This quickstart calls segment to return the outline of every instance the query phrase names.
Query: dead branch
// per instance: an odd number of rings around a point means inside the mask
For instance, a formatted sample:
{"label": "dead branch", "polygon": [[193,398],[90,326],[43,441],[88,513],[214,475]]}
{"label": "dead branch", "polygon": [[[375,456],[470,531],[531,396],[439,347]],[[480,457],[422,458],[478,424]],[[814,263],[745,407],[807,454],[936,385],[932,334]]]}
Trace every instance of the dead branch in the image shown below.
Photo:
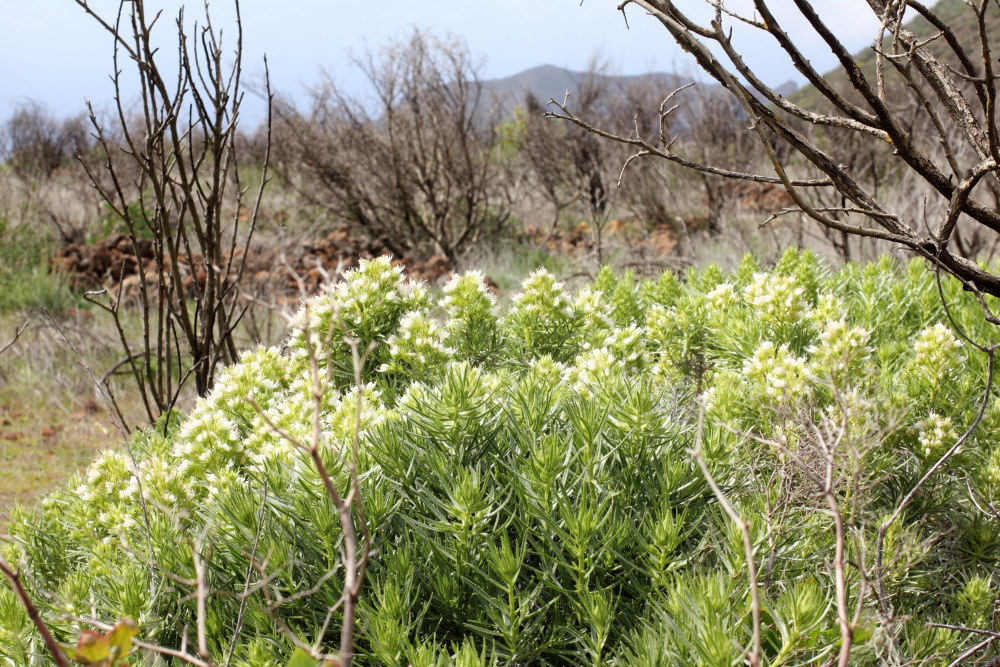
{"label": "dead branch", "polygon": [[28,323],[24,322],[17,326],[11,339],[0,348],[0,354],[1,354],[14,345],[18,340],[22,334],[28,327]]}
{"label": "dead branch", "polygon": [[0,554],[0,570],[4,575],[32,623],[41,636],[46,647],[59,667],[69,667],[69,663],[66,658],[41,615],[40,612],[31,599],[21,579],[20,572],[9,564],[4,557]]}
{"label": "dead branch", "polygon": [[[901,245],[934,263],[978,293],[1000,296],[1000,276],[966,257],[967,249],[956,229],[960,217],[993,235],[1000,233],[1000,212],[975,198],[979,182],[997,179],[998,147],[994,66],[986,27],[986,3],[966,3],[978,24],[978,53],[974,55],[932,9],[914,1],[867,0],[880,25],[875,72],[865,71],[807,0],[796,0],[779,17],[776,3],[754,0],[754,17],[738,15],[721,0],[705,0],[711,18],[697,17],[690,6],[670,0],[625,0],[617,9],[637,5],[658,21],[707,74],[739,104],[770,161],[775,177],[679,157],[662,136],[658,142],[610,131],[561,104],[552,116],[575,124],[602,137],[634,148],[627,163],[641,157],[657,157],[699,173],[734,179],[781,183],[795,204],[795,210],[845,238],[860,236]],[[919,219],[911,211],[885,201],[877,169],[868,183],[836,155],[839,146],[854,146],[835,138],[844,135],[860,139],[858,145],[889,146],[880,159],[899,166],[948,206],[934,234],[922,232]],[[729,24],[734,22],[773,41],[807,78],[822,100],[808,109],[768,88],[734,45]],[[797,13],[815,31],[837,59],[850,91],[845,94],[811,66],[792,37],[782,27],[785,18]],[[918,36],[902,23],[905,8],[912,7],[938,31],[933,36],[955,56],[960,68],[949,67],[929,48],[930,40]],[[917,103],[909,107],[915,118],[906,117],[890,97],[908,93]],[[840,206],[811,201],[828,188],[841,198]],[[869,219],[862,225],[844,223],[838,216],[847,214],[861,215]],[[815,178],[792,178],[788,173],[792,167],[816,174]],[[927,131],[913,132],[915,120]],[[962,92],[971,89],[974,94],[968,102]],[[958,255],[949,245],[953,238]]]}

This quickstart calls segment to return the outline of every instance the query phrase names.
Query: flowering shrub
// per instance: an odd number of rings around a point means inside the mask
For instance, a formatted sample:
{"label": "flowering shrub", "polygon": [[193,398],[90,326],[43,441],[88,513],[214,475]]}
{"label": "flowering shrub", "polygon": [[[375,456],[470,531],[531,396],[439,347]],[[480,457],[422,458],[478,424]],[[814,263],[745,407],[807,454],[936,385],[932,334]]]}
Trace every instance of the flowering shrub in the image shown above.
{"label": "flowering shrub", "polygon": [[[986,362],[945,327],[932,275],[917,263],[900,270],[887,261],[830,273],[810,254],[789,252],[772,272],[747,259],[729,276],[716,267],[641,281],[604,272],[575,295],[543,270],[530,275],[504,314],[476,272],[454,278],[438,302],[384,260],[368,261],[302,309],[285,350],[248,350],[185,418],[135,436],[127,452],[111,449],[35,507],[14,511],[2,555],[23,567],[26,582],[57,638],[71,644],[84,628],[75,618],[136,619],[140,640],[179,648],[198,619],[193,582],[196,555],[207,569],[206,632],[213,662],[247,666],[284,665],[295,648],[288,635],[335,647],[342,588],[341,528],[314,464],[291,440],[309,441],[316,409],[314,371],[320,386],[320,454],[336,486],[348,488],[348,455],[358,427],[358,463],[373,552],[359,607],[358,660],[371,665],[623,664],[628,665],[740,665],[752,640],[750,578],[744,541],[690,455],[695,446],[721,492],[746,520],[762,601],[762,664],[825,664],[841,645],[833,558],[837,544],[829,506],[817,500],[812,478],[828,478],[847,528],[844,590],[854,619],[851,664],[878,665],[887,654],[915,664],[947,664],[982,638],[926,623],[991,630],[1000,524],[991,512],[1000,479],[1000,403],[990,397],[980,430],[916,492],[914,503],[885,529],[882,571],[874,565],[880,528],[903,497],[974,421],[984,385]],[[10,665],[46,664],[41,641],[11,591],[0,588],[0,655]],[[955,317],[982,339],[991,331],[958,286],[944,285]],[[378,345],[362,369],[361,414],[353,385],[350,342]],[[128,664],[148,664],[135,652]]]}
{"label": "flowering shrub", "polygon": [[564,289],[564,285],[543,268],[532,273],[523,283],[522,290],[511,299],[513,304],[506,321],[506,327],[509,331],[512,342],[528,357],[537,357],[548,355],[558,359],[571,359],[576,351],[575,338],[579,333],[582,319],[581,314],[569,295]]}
{"label": "flowering shrub", "polygon": [[810,346],[807,350],[813,359],[810,370],[814,376],[828,378],[834,385],[859,381],[868,370],[868,364],[871,354],[868,344],[871,333],[860,327],[848,327],[845,318],[835,319],[826,320],[819,335],[817,344]]}
{"label": "flowering shrub", "polygon": [[426,313],[419,311],[411,311],[401,318],[398,332],[391,335],[386,342],[389,347],[390,361],[379,366],[378,372],[402,374],[411,379],[421,379],[454,358],[455,350],[446,346],[445,342],[448,337],[448,332]]}
{"label": "flowering shrub", "polygon": [[[760,272],[754,274],[751,282],[744,290],[744,299],[749,306],[756,310],[763,321],[778,325],[794,323],[800,320],[809,308],[803,296],[805,289],[797,284],[794,277]],[[720,296],[717,292],[713,292],[717,300]]]}

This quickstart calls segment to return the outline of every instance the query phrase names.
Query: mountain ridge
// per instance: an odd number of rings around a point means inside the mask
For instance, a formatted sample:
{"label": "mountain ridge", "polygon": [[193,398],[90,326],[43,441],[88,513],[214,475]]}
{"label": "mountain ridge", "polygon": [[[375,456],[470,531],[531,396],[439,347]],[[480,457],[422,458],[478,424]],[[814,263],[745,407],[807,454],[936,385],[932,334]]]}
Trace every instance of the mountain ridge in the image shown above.
{"label": "mountain ridge", "polygon": [[[632,85],[645,82],[661,90],[664,97],[673,90],[691,82],[691,78],[668,72],[649,72],[640,74],[624,75],[578,71],[549,64],[541,64],[508,76],[481,81],[483,98],[504,113],[510,113],[517,105],[524,105],[528,95],[532,95],[544,106],[551,98],[561,102],[567,91],[576,94],[589,77],[596,77],[613,86]],[[791,94],[799,87],[792,81],[788,81],[775,88],[783,95]]]}

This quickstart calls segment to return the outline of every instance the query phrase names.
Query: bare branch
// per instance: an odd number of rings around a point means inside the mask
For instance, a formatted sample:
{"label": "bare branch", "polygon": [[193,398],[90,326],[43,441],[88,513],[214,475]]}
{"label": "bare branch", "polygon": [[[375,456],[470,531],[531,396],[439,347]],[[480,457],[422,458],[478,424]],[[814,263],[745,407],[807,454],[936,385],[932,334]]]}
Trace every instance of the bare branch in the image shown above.
{"label": "bare branch", "polygon": [[55,662],[59,667],[69,667],[69,663],[49,629],[40,612],[31,599],[21,579],[20,573],[8,563],[4,557],[0,554],[0,570],[4,575],[15,594],[19,602],[24,609],[32,623],[41,636],[46,647],[52,655]]}
{"label": "bare branch", "polygon": [[0,349],[0,354],[1,354],[14,345],[18,340],[22,334],[28,327],[28,323],[24,322],[16,327],[13,335],[10,341],[3,345]]}

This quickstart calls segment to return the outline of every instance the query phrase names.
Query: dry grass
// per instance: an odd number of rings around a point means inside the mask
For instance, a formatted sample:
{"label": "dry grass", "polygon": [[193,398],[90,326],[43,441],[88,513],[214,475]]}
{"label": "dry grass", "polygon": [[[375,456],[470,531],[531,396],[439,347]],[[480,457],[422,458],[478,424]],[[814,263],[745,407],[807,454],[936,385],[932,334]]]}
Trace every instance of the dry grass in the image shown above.
{"label": "dry grass", "polygon": [[24,395],[9,386],[0,391],[0,471],[0,532],[14,504],[28,502],[56,486],[68,473],[85,467],[97,451],[113,443],[116,437],[106,417],[94,403],[92,410],[69,411],[56,400],[47,400],[43,403],[25,399]]}
{"label": "dry grass", "polygon": [[[55,487],[71,472],[84,468],[99,450],[118,445],[122,439],[81,360],[99,376],[116,361],[117,347],[110,325],[86,311],[71,311],[58,321],[58,329],[41,313],[0,316],[0,339],[8,340],[17,323],[27,318],[28,327],[16,343],[0,357],[0,531],[15,503],[29,502]],[[115,385],[119,403],[130,418],[138,417],[138,404],[128,396],[126,377]],[[81,355],[80,360],[63,338],[64,333]]]}

